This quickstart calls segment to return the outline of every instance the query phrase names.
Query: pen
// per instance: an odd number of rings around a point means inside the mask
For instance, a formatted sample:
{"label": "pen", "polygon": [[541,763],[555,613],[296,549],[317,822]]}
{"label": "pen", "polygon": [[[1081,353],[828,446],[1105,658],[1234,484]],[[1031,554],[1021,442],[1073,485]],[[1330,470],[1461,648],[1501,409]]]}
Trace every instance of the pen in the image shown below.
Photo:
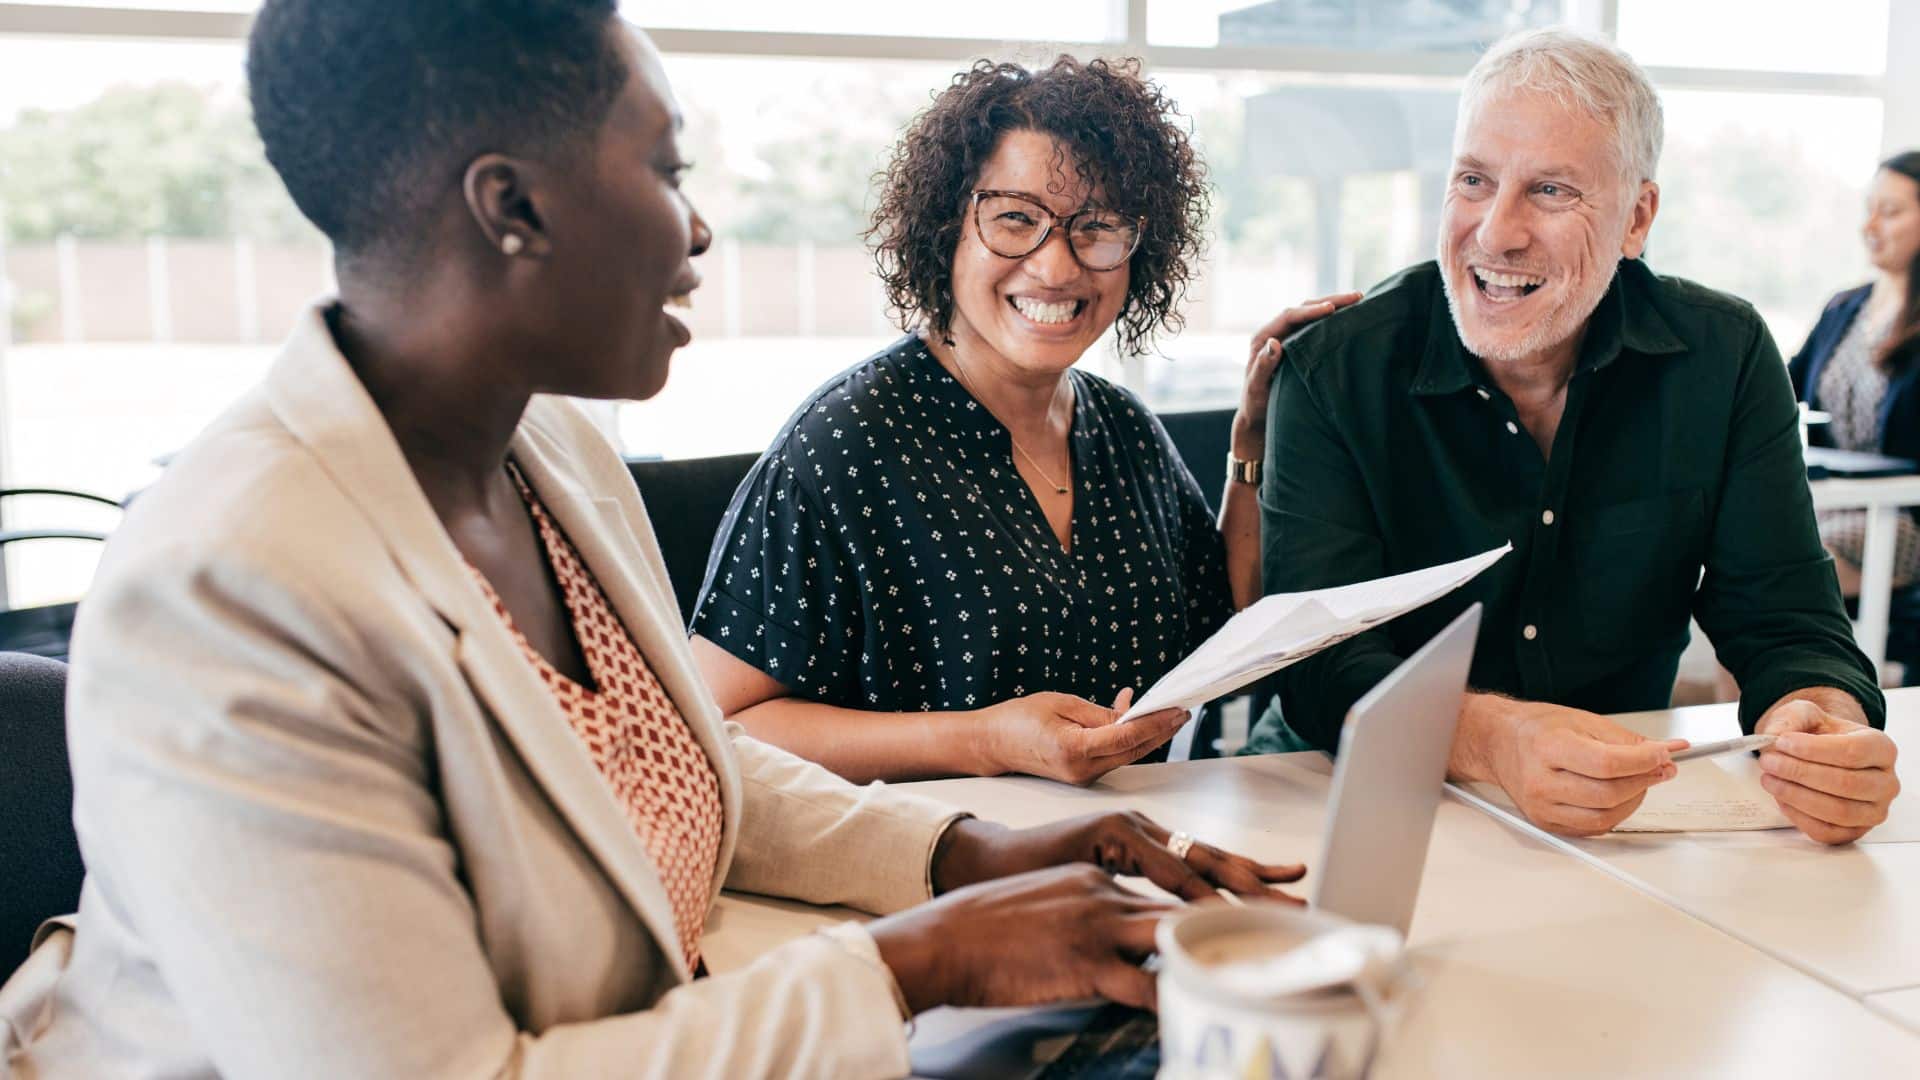
{"label": "pen", "polygon": [[1695,745],[1671,755],[1671,760],[1675,762],[1746,750],[1761,750],[1771,745],[1777,737],[1766,733],[1765,735],[1752,735]]}

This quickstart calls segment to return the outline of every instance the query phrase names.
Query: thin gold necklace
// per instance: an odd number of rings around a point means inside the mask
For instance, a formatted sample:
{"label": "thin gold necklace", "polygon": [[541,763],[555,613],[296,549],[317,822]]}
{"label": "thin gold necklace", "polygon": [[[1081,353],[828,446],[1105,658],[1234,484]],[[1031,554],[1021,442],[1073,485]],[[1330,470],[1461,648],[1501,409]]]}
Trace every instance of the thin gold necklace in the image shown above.
{"label": "thin gold necklace", "polygon": [[[1054,480],[1031,454],[1026,451],[1014,436],[1010,427],[1002,423],[1008,433],[1011,445],[1040,475],[1046,483],[1054,488],[1056,494],[1064,495],[1069,493],[1070,489]],[[986,408],[985,404],[974,389],[959,359],[956,351],[953,355],[954,368],[968,392]]]}

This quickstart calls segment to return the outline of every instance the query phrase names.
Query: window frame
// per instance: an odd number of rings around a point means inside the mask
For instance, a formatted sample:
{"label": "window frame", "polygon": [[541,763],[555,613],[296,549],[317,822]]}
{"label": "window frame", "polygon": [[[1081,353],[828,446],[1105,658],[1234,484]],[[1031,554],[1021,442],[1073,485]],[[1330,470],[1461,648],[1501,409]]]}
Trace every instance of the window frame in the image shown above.
{"label": "window frame", "polygon": [[[1170,46],[1152,44],[1147,37],[1148,5],[1178,0],[1114,0],[1114,25],[1125,32],[1115,40],[1055,43],[1074,54],[1123,53],[1139,57],[1147,69],[1356,75],[1458,81],[1469,70],[1478,54],[1463,51],[1349,50],[1315,48]],[[1024,44],[1003,39],[647,28],[662,51],[669,54],[784,58],[963,62]],[[188,3],[173,9],[142,9],[0,2],[0,34],[222,41],[244,40],[253,18],[246,13],[193,11]],[[1647,72],[1658,87],[1675,89],[1803,93],[1836,96],[1883,96],[1890,80],[1877,76],[1682,67],[1649,67]],[[1618,0],[1566,0],[1567,24],[1612,37],[1618,26]],[[1908,34],[1920,34],[1895,6],[1891,22]],[[1897,51],[1890,40],[1889,58]]]}

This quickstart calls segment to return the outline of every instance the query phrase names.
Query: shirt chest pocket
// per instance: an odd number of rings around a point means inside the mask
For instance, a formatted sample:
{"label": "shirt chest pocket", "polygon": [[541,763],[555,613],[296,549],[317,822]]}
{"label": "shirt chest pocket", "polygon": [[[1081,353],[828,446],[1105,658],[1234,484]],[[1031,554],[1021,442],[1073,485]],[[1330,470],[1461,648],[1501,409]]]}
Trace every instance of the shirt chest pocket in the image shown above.
{"label": "shirt chest pocket", "polygon": [[1701,553],[1704,549],[1705,495],[1699,488],[1593,507],[1568,527],[1572,608],[1567,614],[1577,624],[1588,647],[1607,653],[1632,653],[1664,645],[1683,634],[1692,598],[1698,586]]}

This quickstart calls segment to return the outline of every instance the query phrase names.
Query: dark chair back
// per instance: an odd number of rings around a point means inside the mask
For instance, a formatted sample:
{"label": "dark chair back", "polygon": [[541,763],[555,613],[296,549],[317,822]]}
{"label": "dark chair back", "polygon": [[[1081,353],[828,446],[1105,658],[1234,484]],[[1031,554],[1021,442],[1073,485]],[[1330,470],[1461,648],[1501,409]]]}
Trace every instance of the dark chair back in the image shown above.
{"label": "dark chair back", "polygon": [[64,705],[67,665],[44,657],[15,653],[0,653],[0,883],[0,982],[23,962],[36,929],[47,918],[72,913],[77,907],[84,871],[72,818],[73,792],[65,739]]}
{"label": "dark chair back", "polygon": [[68,602],[25,608],[0,610],[0,652],[21,652],[62,661],[66,660],[77,603]]}
{"label": "dark chair back", "polygon": [[1217,409],[1157,414],[1183,462],[1197,480],[1210,508],[1217,516],[1225,475],[1234,409]]}
{"label": "dark chair back", "polygon": [[[1197,480],[1211,510],[1217,516],[1225,481],[1225,467],[1231,440],[1231,427],[1234,409],[1218,409],[1157,414],[1185,465]],[[1190,754],[1194,759],[1218,756],[1215,740],[1222,735],[1221,702],[1213,702],[1205,708],[1194,730]],[[1250,697],[1251,716],[1256,720],[1274,696],[1269,683],[1257,683],[1240,693]]]}
{"label": "dark chair back", "polygon": [[690,621],[704,576],[710,550],[734,493],[760,455],[739,454],[714,457],[671,460],[629,461],[629,468],[645,503],[678,601],[683,622]]}

